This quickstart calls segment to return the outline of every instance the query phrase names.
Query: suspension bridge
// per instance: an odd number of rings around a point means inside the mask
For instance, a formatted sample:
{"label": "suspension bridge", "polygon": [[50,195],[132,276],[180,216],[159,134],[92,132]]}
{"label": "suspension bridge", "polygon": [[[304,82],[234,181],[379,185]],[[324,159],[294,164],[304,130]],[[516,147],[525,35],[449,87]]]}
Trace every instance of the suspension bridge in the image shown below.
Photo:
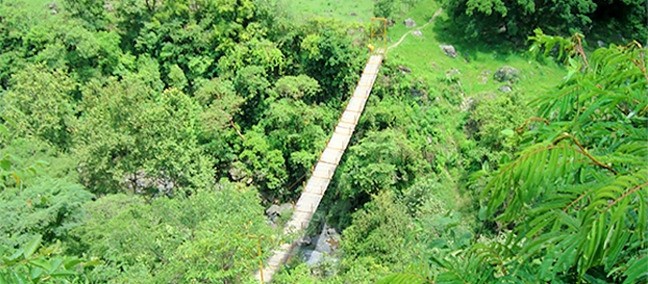
{"label": "suspension bridge", "polygon": [[263,282],[270,282],[273,276],[288,259],[297,245],[301,235],[308,226],[324,195],[339,163],[349,143],[372,89],[384,57],[385,49],[377,49],[370,57],[365,67],[353,94],[340,118],[333,134],[321,155],[296,205],[292,216],[284,228],[284,235],[291,237],[292,241],[281,244],[273,253],[263,268],[256,272],[256,278]]}

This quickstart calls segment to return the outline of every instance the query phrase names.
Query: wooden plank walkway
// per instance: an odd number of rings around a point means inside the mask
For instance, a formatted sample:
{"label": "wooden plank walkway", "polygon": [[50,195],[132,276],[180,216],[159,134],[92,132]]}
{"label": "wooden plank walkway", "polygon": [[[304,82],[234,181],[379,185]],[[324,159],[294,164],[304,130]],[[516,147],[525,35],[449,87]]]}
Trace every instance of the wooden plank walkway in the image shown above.
{"label": "wooden plank walkway", "polygon": [[257,271],[256,278],[265,282],[270,282],[273,276],[287,260],[296,246],[299,238],[308,225],[322,198],[347,147],[367,101],[383,60],[384,51],[380,50],[370,57],[356,88],[345,110],[341,116],[333,134],[315,167],[295,207],[294,213],[284,229],[284,235],[288,236],[294,240],[289,243],[285,243],[276,249],[263,270]]}

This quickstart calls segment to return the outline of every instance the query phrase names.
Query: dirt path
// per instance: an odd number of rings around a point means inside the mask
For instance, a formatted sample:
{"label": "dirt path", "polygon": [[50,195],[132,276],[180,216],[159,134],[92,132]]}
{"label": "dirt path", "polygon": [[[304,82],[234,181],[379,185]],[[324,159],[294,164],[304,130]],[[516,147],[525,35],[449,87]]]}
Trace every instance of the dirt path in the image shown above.
{"label": "dirt path", "polygon": [[432,18],[424,25],[420,27],[417,29],[413,29],[409,31],[402,36],[400,38],[396,43],[388,47],[387,50],[388,51],[399,46],[405,39],[406,37],[416,30],[422,30],[432,23],[443,11],[440,7],[434,14]]}

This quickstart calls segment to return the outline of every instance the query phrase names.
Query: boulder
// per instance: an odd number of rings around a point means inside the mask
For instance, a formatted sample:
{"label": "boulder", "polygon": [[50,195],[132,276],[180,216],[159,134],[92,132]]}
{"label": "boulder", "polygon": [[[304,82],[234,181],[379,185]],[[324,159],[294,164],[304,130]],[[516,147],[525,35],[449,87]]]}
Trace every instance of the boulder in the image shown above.
{"label": "boulder", "polygon": [[148,173],[143,170],[138,170],[137,172],[130,174],[126,175],[123,181],[125,186],[129,189],[139,194],[150,193],[155,190],[158,191],[154,194],[157,196],[162,196],[164,195],[169,196],[173,195],[173,193],[175,186],[175,181],[169,177],[163,176],[156,176]]}
{"label": "boulder", "polygon": [[320,263],[323,259],[323,253],[316,251],[308,251],[304,253],[304,255],[306,260],[306,264],[310,266],[314,266]]}
{"label": "boulder", "polygon": [[243,162],[239,161],[234,161],[231,165],[228,171],[230,178],[234,181],[242,181],[249,177],[249,175],[247,171],[247,167]]}
{"label": "boulder", "polygon": [[484,84],[488,83],[488,81],[491,75],[491,71],[485,70],[483,71],[482,71],[478,77],[480,84]]}
{"label": "boulder", "polygon": [[278,205],[274,204],[265,210],[266,215],[270,217],[272,217],[280,215],[281,209],[282,208]]}
{"label": "boulder", "polygon": [[508,85],[505,85],[501,86],[498,90],[501,92],[505,93],[509,93],[513,91],[512,87]]}
{"label": "boulder", "polygon": [[284,203],[279,206],[280,208],[279,214],[281,215],[285,215],[290,214],[290,213],[294,208],[294,206],[290,203]]}
{"label": "boulder", "polygon": [[113,4],[107,1],[106,1],[103,6],[106,11],[109,12],[114,12],[115,8],[114,10]]}
{"label": "boulder", "polygon": [[50,13],[53,15],[59,14],[58,13],[59,9],[57,4],[54,2],[52,2],[48,4],[48,8],[50,9]]}
{"label": "boulder", "polygon": [[598,40],[597,43],[598,47],[601,48],[602,48],[606,46],[605,42],[604,42],[600,40]]}
{"label": "boulder", "polygon": [[456,68],[452,68],[448,70],[447,70],[445,74],[447,78],[448,77],[455,77],[461,74],[460,70],[459,70]]}
{"label": "boulder", "polygon": [[476,105],[476,101],[475,99],[470,97],[467,97],[463,99],[461,105],[460,104],[460,109],[462,112],[466,112],[470,111],[474,109]]}
{"label": "boulder", "polygon": [[285,204],[278,205],[274,204],[265,210],[266,215],[272,220],[274,221],[276,217],[281,216],[288,216],[291,212],[293,208],[292,204],[288,203],[283,203]]}
{"label": "boulder", "polygon": [[519,70],[510,66],[506,66],[499,68],[494,74],[494,79],[500,82],[515,82],[519,78],[519,74],[520,74]]}
{"label": "boulder", "polygon": [[324,224],[324,227],[321,233],[317,239],[317,242],[315,247],[315,251],[330,254],[338,249],[341,238],[334,228],[330,227],[326,224]]}
{"label": "boulder", "polygon": [[298,245],[301,246],[307,246],[311,245],[312,241],[311,237],[309,236],[304,236],[298,240]]}
{"label": "boulder", "polygon": [[404,21],[405,26],[411,28],[411,27],[415,27],[416,26],[416,22],[411,18],[409,18],[405,20]]}
{"label": "boulder", "polygon": [[420,30],[416,30],[412,32],[412,35],[419,37],[423,36],[423,34]]}
{"label": "boulder", "polygon": [[414,97],[418,98],[422,98],[427,97],[428,94],[426,90],[425,89],[415,88],[417,87],[414,87],[410,88],[410,94]]}
{"label": "boulder", "polygon": [[456,58],[457,56],[457,52],[454,46],[450,45],[442,44],[440,47],[446,55],[452,57],[452,58]]}

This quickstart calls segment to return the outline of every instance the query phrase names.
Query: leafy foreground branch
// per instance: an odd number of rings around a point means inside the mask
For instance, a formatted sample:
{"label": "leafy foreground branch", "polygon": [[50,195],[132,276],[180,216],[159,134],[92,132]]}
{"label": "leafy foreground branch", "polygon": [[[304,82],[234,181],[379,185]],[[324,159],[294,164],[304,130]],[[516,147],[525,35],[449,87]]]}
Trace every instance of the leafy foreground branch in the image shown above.
{"label": "leafy foreground branch", "polygon": [[41,248],[42,238],[38,235],[22,247],[12,252],[11,251],[0,248],[0,283],[68,283],[72,280],[76,279],[82,274],[78,273],[85,267],[95,265],[95,261],[84,262],[81,258],[66,256],[62,256],[60,244],[56,244],[51,246]]}
{"label": "leafy foreground branch", "polygon": [[[534,125],[525,137],[534,142],[520,153],[517,159],[499,170],[481,193],[482,200],[486,200],[480,217],[497,222],[496,231],[502,240],[491,243],[488,250],[480,249],[481,244],[463,253],[467,261],[476,261],[496,268],[489,273],[471,274],[478,280],[530,281],[539,277],[542,281],[573,282],[577,281],[633,283],[646,280],[647,250],[646,240],[648,172],[646,166],[647,148],[646,115],[648,80],[644,77],[646,49],[635,43],[628,46],[616,46],[595,50],[588,60],[583,52],[572,52],[567,60],[570,65],[568,76],[557,89],[535,101],[541,116],[550,123]],[[537,32],[535,49],[549,50],[561,42]],[[573,51],[582,50],[580,37],[574,37]]]}
{"label": "leafy foreground branch", "polygon": [[[532,51],[552,55],[555,47],[559,47],[558,58],[569,64],[568,74],[563,83],[550,93],[539,98],[533,103],[539,110],[539,117],[529,121],[518,131],[527,144],[514,160],[502,166],[495,172],[481,193],[482,207],[479,215],[495,236],[482,235],[477,243],[467,249],[457,251],[444,257],[432,256],[430,261],[446,270],[435,277],[436,282],[465,283],[533,283],[541,282],[564,283],[635,283],[648,281],[648,249],[646,224],[648,224],[648,137],[646,112],[648,108],[648,80],[645,75],[646,65],[646,49],[636,42],[627,46],[613,46],[596,50],[589,57],[583,52],[581,36],[575,36],[569,40],[544,35],[538,29]],[[398,279],[415,279],[401,273]]]}

